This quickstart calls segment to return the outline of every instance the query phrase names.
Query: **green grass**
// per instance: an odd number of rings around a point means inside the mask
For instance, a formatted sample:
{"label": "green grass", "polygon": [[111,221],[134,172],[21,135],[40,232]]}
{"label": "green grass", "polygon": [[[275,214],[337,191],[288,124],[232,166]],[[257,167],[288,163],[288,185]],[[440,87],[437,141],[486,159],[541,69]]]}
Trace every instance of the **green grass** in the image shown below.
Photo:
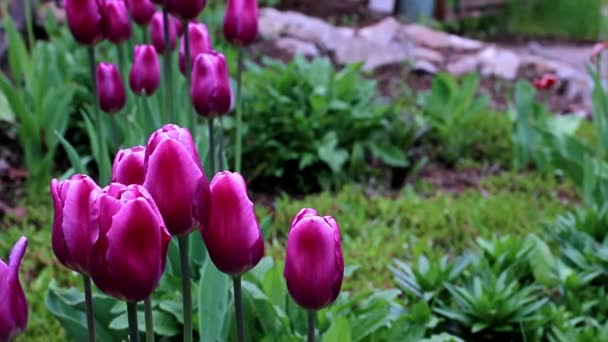
{"label": "green grass", "polygon": [[476,236],[487,237],[504,233],[523,234],[542,230],[542,223],[571,208],[574,204],[562,203],[564,197],[575,198],[574,191],[570,186],[535,175],[520,175],[508,173],[484,180],[478,189],[471,189],[458,194],[449,194],[431,189],[416,191],[411,187],[389,197],[367,193],[364,189],[355,186],[347,187],[337,194],[325,193],[295,200],[285,197],[277,201],[275,208],[275,218],[269,233],[271,246],[268,253],[276,258],[283,258],[285,238],[292,218],[301,207],[314,207],[323,215],[331,215],[337,218],[341,228],[346,264],[358,267],[350,283],[345,283],[345,288],[357,292],[371,287],[390,288],[394,286],[388,267],[394,258],[409,259],[422,254],[440,255],[445,254],[452,255],[461,252],[472,245]]}

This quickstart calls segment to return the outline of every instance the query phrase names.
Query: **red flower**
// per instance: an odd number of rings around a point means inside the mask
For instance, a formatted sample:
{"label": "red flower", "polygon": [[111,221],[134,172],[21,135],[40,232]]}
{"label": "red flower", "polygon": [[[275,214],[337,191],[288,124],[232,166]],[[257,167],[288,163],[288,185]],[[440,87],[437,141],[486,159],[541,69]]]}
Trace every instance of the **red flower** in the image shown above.
{"label": "red flower", "polygon": [[550,89],[555,86],[558,81],[558,79],[555,75],[551,74],[545,74],[534,80],[533,84],[536,89],[541,90],[546,90]]}

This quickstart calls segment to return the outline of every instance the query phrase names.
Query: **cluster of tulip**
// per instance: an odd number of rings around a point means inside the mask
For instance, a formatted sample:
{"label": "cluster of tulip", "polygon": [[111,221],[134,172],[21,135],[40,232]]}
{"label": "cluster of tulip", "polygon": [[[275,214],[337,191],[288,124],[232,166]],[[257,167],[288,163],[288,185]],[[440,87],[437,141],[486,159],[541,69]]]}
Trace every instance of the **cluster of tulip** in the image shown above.
{"label": "cluster of tulip", "polygon": [[[258,264],[264,253],[264,242],[244,178],[237,172],[222,171],[208,181],[190,130],[168,123],[152,134],[145,145],[122,150],[115,155],[110,184],[102,188],[89,176],[80,173],[64,181],[52,180],[50,188],[54,206],[52,248],[61,264],[83,276],[87,310],[89,341],[95,341],[91,280],[106,294],[127,302],[131,341],[139,340],[136,303],[144,300],[147,317],[151,317],[151,296],[164,272],[170,239],[177,237],[180,249],[183,288],[184,342],[192,339],[192,314],[188,260],[188,235],[198,229],[205,243],[209,257],[219,270],[233,277],[238,339],[244,341],[241,283],[241,276]],[[195,21],[205,5],[205,0],[100,0],[64,0],[68,25],[77,42],[88,46],[96,103],[104,112],[113,113],[124,107],[127,100],[121,74],[117,66],[106,61],[95,65],[94,46],[104,38],[118,45],[131,36],[131,18],[139,25],[150,25],[151,45],[135,46],[133,63],[129,76],[129,84],[134,94],[150,96],[159,88],[161,79],[158,53],[165,53],[165,67],[179,36],[183,35],[179,52],[179,67],[189,82],[192,105],[199,114],[208,118],[211,130],[214,116],[230,111],[232,96],[226,60],[222,54],[213,50],[207,26]],[[314,313],[335,300],[341,288],[344,268],[338,223],[330,216],[320,217],[314,209],[303,209],[294,217],[287,243],[284,275],[289,292],[295,301],[309,312],[309,340],[314,340]],[[18,269],[27,245],[27,238],[18,241],[10,255],[8,266],[0,261],[0,301],[10,304],[0,308],[0,341],[10,340],[26,328],[28,312],[25,296],[18,279]],[[257,0],[229,0],[223,27],[226,39],[240,47],[251,43],[257,35]],[[146,319],[147,341],[154,340],[152,320]],[[100,147],[104,146],[103,133],[99,131]],[[242,51],[239,55],[239,76],[242,65]],[[237,131],[241,114],[237,109]],[[157,11],[155,3],[162,6],[162,11]],[[237,151],[241,142],[237,133]],[[211,171],[216,171],[210,157]],[[235,163],[238,172],[240,163],[238,158]]]}

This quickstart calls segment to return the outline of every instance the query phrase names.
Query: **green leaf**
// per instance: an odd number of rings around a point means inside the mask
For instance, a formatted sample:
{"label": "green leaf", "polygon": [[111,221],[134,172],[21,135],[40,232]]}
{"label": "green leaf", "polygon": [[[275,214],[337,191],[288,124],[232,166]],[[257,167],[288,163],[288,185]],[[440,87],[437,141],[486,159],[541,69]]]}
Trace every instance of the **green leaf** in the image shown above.
{"label": "green leaf", "polygon": [[85,174],[87,173],[86,169],[82,163],[82,161],[80,157],[72,145],[57,131],[55,131],[55,134],[64,148],[72,165],[72,167],[77,173],[81,174]]}
{"label": "green leaf", "polygon": [[230,289],[230,281],[229,277],[217,269],[208,256],[200,271],[201,277],[199,287],[199,322],[200,342],[206,342],[225,341],[224,330],[224,326],[229,319]]}
{"label": "green leaf", "polygon": [[15,115],[6,97],[3,92],[0,92],[0,121],[9,122],[7,123],[14,124],[15,122]]}
{"label": "green leaf", "polygon": [[351,331],[349,323],[347,319],[342,316],[340,316],[335,319],[330,327],[324,335],[322,341],[325,342],[351,342]]}
{"label": "green leaf", "polygon": [[326,134],[317,150],[318,155],[321,160],[327,164],[334,173],[338,173],[341,171],[344,164],[348,159],[349,155],[346,151],[337,147],[338,143],[338,139],[335,132],[331,132]]}
{"label": "green leaf", "polygon": [[393,145],[385,144],[369,144],[370,150],[373,156],[381,160],[386,164],[393,167],[406,168],[409,164],[405,152]]}

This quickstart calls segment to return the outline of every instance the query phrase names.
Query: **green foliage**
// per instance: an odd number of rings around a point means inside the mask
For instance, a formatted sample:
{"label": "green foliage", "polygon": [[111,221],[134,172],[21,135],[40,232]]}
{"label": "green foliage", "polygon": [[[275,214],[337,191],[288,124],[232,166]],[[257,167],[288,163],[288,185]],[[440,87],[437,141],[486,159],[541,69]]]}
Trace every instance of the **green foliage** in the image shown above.
{"label": "green foliage", "polygon": [[248,64],[244,77],[245,125],[244,168],[249,181],[258,184],[272,184],[288,191],[308,191],[332,187],[350,179],[360,179],[370,174],[369,161],[376,160],[389,167],[406,168],[412,166],[413,161],[408,158],[410,149],[422,132],[416,121],[410,120],[393,105],[381,104],[376,97],[376,83],[360,76],[360,65],[350,65],[341,70],[336,70],[327,58],[319,58],[309,62],[303,57],[297,57],[287,65],[276,61],[264,60],[263,66]]}
{"label": "green foliage", "polygon": [[510,163],[510,153],[511,147],[508,137],[510,133],[510,125],[507,117],[491,110],[489,98],[478,95],[480,78],[478,74],[470,74],[459,80],[448,74],[443,73],[436,76],[433,80],[431,88],[427,93],[422,94],[419,100],[423,117],[431,127],[431,136],[437,145],[439,157],[448,164],[454,164],[460,159],[465,158],[482,161],[492,160],[506,166]]}
{"label": "green foliage", "polygon": [[517,34],[568,38],[596,40],[603,28],[604,18],[602,14],[602,7],[606,2],[602,0],[582,0],[578,1],[564,0],[542,0],[526,1],[512,0],[508,15],[508,31]]}

